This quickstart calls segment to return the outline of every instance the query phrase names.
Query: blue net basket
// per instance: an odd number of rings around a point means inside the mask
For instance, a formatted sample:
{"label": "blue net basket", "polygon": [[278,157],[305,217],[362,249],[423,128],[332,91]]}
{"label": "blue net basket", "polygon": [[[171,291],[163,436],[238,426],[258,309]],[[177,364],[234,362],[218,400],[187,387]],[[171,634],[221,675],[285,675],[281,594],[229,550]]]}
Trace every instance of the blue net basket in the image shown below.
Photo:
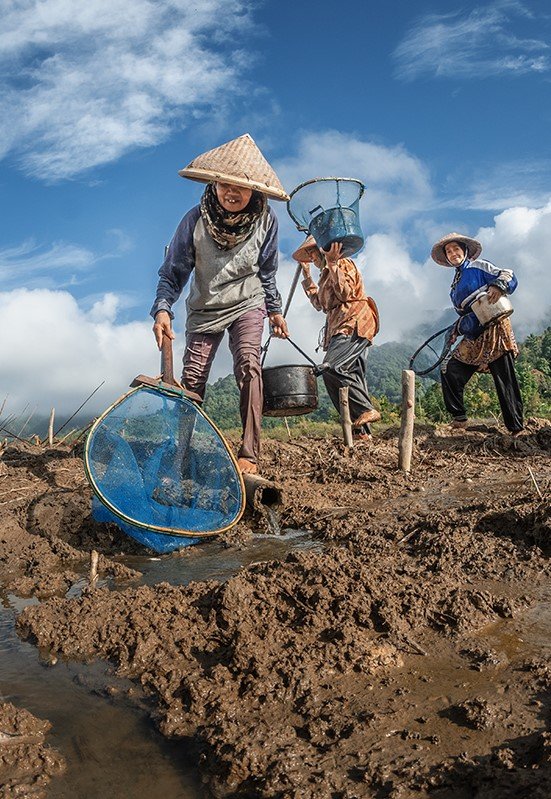
{"label": "blue net basket", "polygon": [[99,521],[111,521],[141,543],[157,551],[165,552],[180,548],[226,531],[238,521],[244,509],[245,497],[242,479],[232,454],[218,430],[193,402],[181,395],[154,388],[139,387],[123,397],[97,420],[88,435],[85,451],[85,468],[94,492],[93,515]]}
{"label": "blue net basket", "polygon": [[364,238],[359,219],[359,202],[364,190],[364,185],[358,179],[329,177],[315,179],[302,184],[294,189],[287,204],[289,213],[299,230],[307,232],[314,237],[319,248],[327,251],[334,241],[342,244],[342,256],[346,257],[354,254],[360,250],[364,243]]}

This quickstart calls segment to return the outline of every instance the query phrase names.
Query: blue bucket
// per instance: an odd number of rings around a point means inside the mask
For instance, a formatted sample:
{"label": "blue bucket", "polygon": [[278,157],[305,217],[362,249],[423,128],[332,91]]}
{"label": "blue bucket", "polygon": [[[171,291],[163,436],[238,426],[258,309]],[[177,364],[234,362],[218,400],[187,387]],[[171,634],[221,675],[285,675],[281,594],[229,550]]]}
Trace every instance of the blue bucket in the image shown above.
{"label": "blue bucket", "polygon": [[292,191],[287,205],[289,214],[299,229],[312,235],[320,249],[327,251],[333,242],[337,242],[342,244],[342,257],[353,255],[361,249],[364,243],[364,238],[359,219],[359,202],[364,190],[364,185],[358,179],[329,177],[331,178],[317,178],[302,184]]}

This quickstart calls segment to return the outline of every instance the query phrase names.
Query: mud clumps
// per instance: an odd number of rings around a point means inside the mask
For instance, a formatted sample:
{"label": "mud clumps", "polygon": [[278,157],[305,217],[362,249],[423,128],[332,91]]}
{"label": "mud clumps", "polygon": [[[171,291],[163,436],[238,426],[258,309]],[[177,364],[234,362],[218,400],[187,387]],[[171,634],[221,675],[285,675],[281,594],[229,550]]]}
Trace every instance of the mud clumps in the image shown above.
{"label": "mud clumps", "polygon": [[16,707],[10,703],[0,703],[0,799],[14,799],[18,797],[36,797],[36,799],[45,799],[47,787],[53,777],[59,776],[65,771],[65,762],[60,754],[45,744],[46,735],[51,726],[49,722],[38,719],[25,710]]}
{"label": "mud clumps", "polygon": [[[353,799],[357,797],[516,797],[549,789],[549,744],[547,722],[551,712],[551,691],[543,644],[534,643],[528,657],[522,641],[522,619],[549,600],[549,566],[544,537],[549,517],[526,468],[529,464],[543,490],[551,476],[544,424],[533,421],[520,440],[480,430],[451,435],[426,428],[416,429],[414,470],[408,478],[398,471],[396,430],[348,453],[337,439],[264,443],[263,474],[283,487],[282,527],[310,529],[325,544],[322,552],[292,552],[283,560],[251,564],[221,585],[217,582],[87,589],[69,600],[64,596],[74,562],[85,568],[94,533],[85,486],[78,486],[78,467],[57,457],[42,466],[12,457],[7,466],[14,486],[37,484],[2,521],[8,553],[0,564],[0,578],[40,580],[42,558],[50,551],[64,577],[57,595],[24,610],[18,620],[19,633],[56,657],[111,660],[120,675],[138,682],[153,700],[155,721],[164,734],[198,747],[203,778],[213,796],[269,799]],[[260,519],[249,514],[227,540],[227,546],[242,546],[264,529]],[[121,544],[115,532],[104,527],[98,532],[104,574]],[[69,475],[76,485],[71,492],[64,481]]]}

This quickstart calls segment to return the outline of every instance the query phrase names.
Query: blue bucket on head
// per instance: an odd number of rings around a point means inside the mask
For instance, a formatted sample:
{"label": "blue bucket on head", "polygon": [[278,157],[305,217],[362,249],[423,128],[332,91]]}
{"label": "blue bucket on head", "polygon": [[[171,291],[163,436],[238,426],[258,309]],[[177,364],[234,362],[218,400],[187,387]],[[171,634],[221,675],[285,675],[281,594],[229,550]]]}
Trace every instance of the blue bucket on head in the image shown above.
{"label": "blue bucket on head", "polygon": [[359,202],[364,190],[364,184],[357,179],[332,177],[314,179],[300,185],[291,192],[287,206],[289,214],[299,229],[312,235],[320,249],[327,251],[333,242],[337,242],[342,244],[342,258],[357,253],[365,242],[359,219]]}

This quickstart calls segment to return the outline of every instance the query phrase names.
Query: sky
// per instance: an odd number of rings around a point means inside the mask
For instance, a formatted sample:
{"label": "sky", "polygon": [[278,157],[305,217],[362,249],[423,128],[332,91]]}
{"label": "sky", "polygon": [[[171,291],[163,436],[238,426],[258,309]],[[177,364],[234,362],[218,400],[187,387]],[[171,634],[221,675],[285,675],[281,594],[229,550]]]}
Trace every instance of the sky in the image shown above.
{"label": "sky", "polygon": [[[550,324],[551,180],[551,9],[545,0],[501,0],[479,3],[445,0],[350,0],[343,5],[321,0],[0,0],[0,400],[4,416],[31,409],[69,414],[103,381],[88,409],[97,414],[125,391],[136,373],[159,374],[159,360],[148,317],[165,248],[182,216],[201,199],[202,186],[177,174],[195,156],[247,132],[251,134],[288,191],[308,179],[336,174],[360,179],[366,186],[360,207],[365,246],[355,259],[382,315],[377,344],[402,339],[416,348],[415,327],[437,321],[449,304],[450,271],[430,261],[431,244],[453,229],[481,240],[484,258],[515,271],[519,281],[512,320],[519,339]],[[287,315],[292,338],[312,356],[323,318],[310,307],[299,287]],[[287,214],[285,203],[272,201],[280,222],[279,288],[285,300],[296,266],[290,256],[303,238]],[[286,341],[271,344],[267,364],[296,363],[298,356]],[[184,297],[175,305],[175,362],[183,354]],[[211,381],[231,372],[230,356],[224,343],[216,359]]]}

